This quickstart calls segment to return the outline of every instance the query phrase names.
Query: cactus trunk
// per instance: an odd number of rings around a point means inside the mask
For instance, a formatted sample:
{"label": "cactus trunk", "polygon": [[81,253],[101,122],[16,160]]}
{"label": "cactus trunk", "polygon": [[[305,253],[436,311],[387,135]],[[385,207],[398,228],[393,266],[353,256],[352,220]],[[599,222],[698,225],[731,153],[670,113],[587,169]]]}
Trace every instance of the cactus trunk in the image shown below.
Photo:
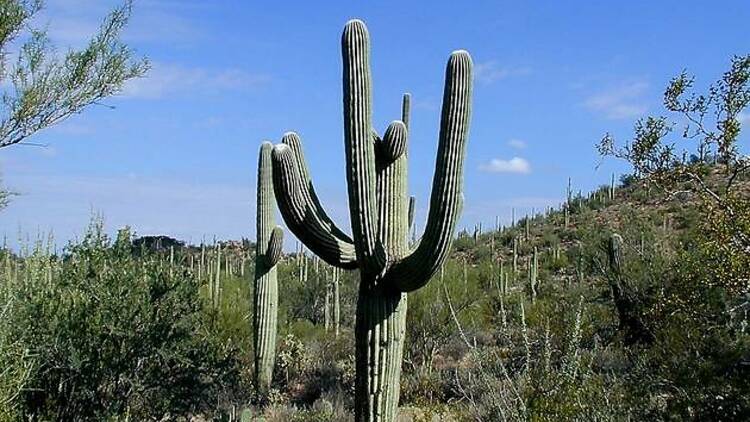
{"label": "cactus trunk", "polygon": [[253,325],[254,331],[255,375],[256,392],[259,398],[264,398],[270,388],[275,360],[277,324],[278,293],[277,272],[276,264],[281,256],[282,234],[280,227],[275,227],[274,218],[274,211],[275,201],[273,193],[271,155],[272,147],[271,143],[264,143],[261,147],[259,157],[257,187],[257,235],[255,269],[254,298],[254,316]]}
{"label": "cactus trunk", "polygon": [[[358,298],[355,332],[356,346],[356,379],[355,402],[358,421],[394,421],[397,410],[400,390],[400,378],[407,305],[407,293],[377,291],[365,288],[360,290]],[[376,276],[367,280],[363,274],[361,282],[375,286],[383,280]]]}
{"label": "cactus trunk", "polygon": [[447,65],[437,162],[424,236],[414,245],[409,245],[409,198],[407,190],[407,137],[409,113],[409,96],[404,97],[401,121],[393,121],[380,139],[373,129],[369,34],[363,22],[353,19],[346,25],[342,39],[346,168],[352,236],[345,235],[329,218],[315,195],[305,164],[298,135],[289,132],[273,151],[274,187],[282,215],[288,226],[307,247],[331,265],[346,269],[360,269],[360,283],[355,324],[356,364],[355,419],[359,421],[395,421],[398,407],[400,376],[407,307],[407,293],[424,286],[441,266],[447,256],[462,205],[463,165],[470,112],[472,71],[471,57],[464,51],[453,52]]}

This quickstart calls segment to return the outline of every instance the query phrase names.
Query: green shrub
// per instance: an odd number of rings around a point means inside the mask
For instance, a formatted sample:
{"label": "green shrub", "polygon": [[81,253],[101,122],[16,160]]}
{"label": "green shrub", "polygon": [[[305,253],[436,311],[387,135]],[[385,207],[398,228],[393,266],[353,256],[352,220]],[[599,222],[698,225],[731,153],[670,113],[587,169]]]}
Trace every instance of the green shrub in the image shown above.
{"label": "green shrub", "polygon": [[234,389],[238,381],[234,350],[210,337],[211,328],[203,314],[198,285],[187,272],[170,267],[168,263],[147,253],[138,258],[133,255],[130,231],[122,230],[114,243],[104,233],[101,223],[94,222],[80,242],[68,245],[59,261],[38,244],[33,254],[5,264],[15,266],[15,271],[0,271],[7,276],[0,284],[9,300],[0,336],[17,340],[4,350],[0,349],[2,361],[29,350],[36,363],[30,373],[24,390],[16,402],[22,414],[44,420],[79,420],[127,415],[134,419],[155,418],[209,408],[224,389]]}

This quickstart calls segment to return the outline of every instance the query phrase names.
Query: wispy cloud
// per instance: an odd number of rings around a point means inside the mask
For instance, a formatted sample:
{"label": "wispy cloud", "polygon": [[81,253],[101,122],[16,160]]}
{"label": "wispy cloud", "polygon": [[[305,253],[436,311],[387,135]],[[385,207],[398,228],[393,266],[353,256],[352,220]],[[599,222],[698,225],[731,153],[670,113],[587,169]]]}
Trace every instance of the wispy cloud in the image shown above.
{"label": "wispy cloud", "polygon": [[648,88],[648,83],[641,81],[637,81],[612,88],[595,94],[590,96],[584,101],[584,105],[590,110],[604,114],[608,119],[625,119],[638,117],[642,115],[648,110],[643,97]]}
{"label": "wispy cloud", "polygon": [[502,66],[495,60],[485,62],[476,64],[474,68],[474,74],[477,81],[488,84],[513,76],[519,76],[529,74],[532,68],[524,67]]}
{"label": "wispy cloud", "polygon": [[[187,43],[203,38],[204,33],[201,29],[200,23],[186,18],[187,12],[194,12],[195,4],[191,2],[168,2],[149,0],[136,1],[129,24],[123,31],[123,38],[128,42],[151,42],[170,45]],[[78,47],[86,43],[98,30],[105,17],[116,7],[121,6],[119,2],[95,0],[48,0],[46,7],[37,20],[43,26],[48,27],[50,37],[57,43]]]}
{"label": "wispy cloud", "polygon": [[210,33],[203,26],[203,21],[188,18],[187,15],[204,15],[206,11],[218,6],[212,2],[204,2],[178,1],[174,2],[156,1],[138,1],[135,5],[132,19],[130,24],[123,34],[125,40],[129,42],[146,42],[162,44],[190,44],[194,42],[201,41],[211,37]]}
{"label": "wispy cloud", "polygon": [[517,149],[525,149],[527,145],[528,144],[524,141],[520,139],[511,139],[506,143],[511,147]]}
{"label": "wispy cloud", "polygon": [[199,67],[188,67],[180,65],[161,63],[154,63],[152,68],[144,78],[136,79],[129,81],[124,90],[123,95],[130,98],[156,99],[168,96],[178,96],[194,94],[213,94],[229,90],[236,91],[246,91],[263,85],[272,79],[267,75],[255,74],[239,69],[210,69]]}
{"label": "wispy cloud", "polygon": [[526,159],[519,157],[514,157],[508,160],[500,159],[493,159],[489,162],[480,166],[481,171],[493,173],[505,173],[528,174],[531,172],[531,168],[530,164]]}

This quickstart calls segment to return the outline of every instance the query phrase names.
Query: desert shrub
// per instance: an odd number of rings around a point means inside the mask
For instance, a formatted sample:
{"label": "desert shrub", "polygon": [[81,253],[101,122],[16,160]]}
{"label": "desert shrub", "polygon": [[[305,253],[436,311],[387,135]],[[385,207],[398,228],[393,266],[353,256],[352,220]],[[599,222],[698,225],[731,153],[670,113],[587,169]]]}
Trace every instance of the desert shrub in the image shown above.
{"label": "desert shrub", "polygon": [[15,339],[11,335],[11,327],[7,325],[10,321],[8,316],[12,303],[12,298],[0,307],[0,369],[0,405],[0,422],[20,420],[22,407],[18,399],[27,386],[29,377],[35,366],[35,358],[31,355],[31,351],[25,348]]}
{"label": "desert shrub", "polygon": [[[559,307],[540,301],[534,304],[510,301],[509,309],[519,309],[519,313],[513,312],[498,339],[497,345],[472,348],[458,369],[454,387],[466,405],[463,409],[464,417],[480,421],[513,420],[620,420],[629,414],[627,407],[621,405],[625,390],[621,381],[610,372],[602,371],[593,363],[602,350],[598,345],[584,341],[591,331],[586,326],[593,322],[586,314],[588,310],[581,297],[576,302]],[[557,320],[551,320],[547,315],[558,315]]]}
{"label": "desert shrub", "polygon": [[162,260],[146,254],[139,258],[133,257],[130,231],[122,230],[114,242],[104,233],[101,223],[95,222],[81,241],[67,245],[59,261],[39,244],[31,254],[12,262],[15,271],[0,271],[12,275],[1,282],[9,299],[1,335],[16,339],[10,350],[4,350],[1,360],[29,350],[35,363],[17,403],[22,414],[40,419],[79,420],[124,415],[137,419],[152,418],[206,408],[228,387],[237,382],[237,371],[233,348],[219,342],[208,334],[211,330],[204,317],[197,284],[187,272],[174,269]]}
{"label": "desert shrub", "polygon": [[434,370],[429,372],[423,371],[406,373],[402,378],[401,383],[401,403],[408,405],[428,406],[439,403],[445,403],[452,399],[457,399],[455,392],[455,386],[453,382],[454,374],[452,369]]}

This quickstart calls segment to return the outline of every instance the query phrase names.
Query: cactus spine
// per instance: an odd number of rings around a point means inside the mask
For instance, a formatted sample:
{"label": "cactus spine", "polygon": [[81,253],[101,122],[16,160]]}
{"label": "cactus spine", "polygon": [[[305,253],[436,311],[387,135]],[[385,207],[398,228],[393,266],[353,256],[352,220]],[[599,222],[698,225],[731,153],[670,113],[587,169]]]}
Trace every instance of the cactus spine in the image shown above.
{"label": "cactus spine", "polygon": [[[288,227],[312,251],[329,264],[344,269],[359,269],[361,278],[357,305],[355,331],[356,361],[355,417],[356,421],[395,421],[397,411],[408,293],[425,285],[446,260],[462,205],[463,168],[470,113],[472,86],[472,61],[467,51],[452,52],[447,65],[436,168],[425,232],[419,242],[412,247],[408,245],[407,128],[405,121],[393,121],[381,138],[373,131],[369,33],[363,21],[353,20],[346,24],[342,38],[346,170],[352,236],[345,235],[326,214],[316,196],[303,158],[299,136],[288,132],[273,152],[274,186],[281,213]],[[402,119],[408,121],[408,110],[404,109]]]}
{"label": "cactus spine", "polygon": [[271,154],[273,147],[271,143],[265,142],[260,149],[258,165],[257,186],[257,198],[256,231],[257,237],[255,267],[254,306],[254,315],[253,326],[254,330],[255,374],[256,391],[259,397],[263,398],[267,393],[271,383],[275,360],[278,296],[277,269],[276,265],[282,254],[283,233],[280,227],[275,226],[274,217],[275,200],[273,195]]}

